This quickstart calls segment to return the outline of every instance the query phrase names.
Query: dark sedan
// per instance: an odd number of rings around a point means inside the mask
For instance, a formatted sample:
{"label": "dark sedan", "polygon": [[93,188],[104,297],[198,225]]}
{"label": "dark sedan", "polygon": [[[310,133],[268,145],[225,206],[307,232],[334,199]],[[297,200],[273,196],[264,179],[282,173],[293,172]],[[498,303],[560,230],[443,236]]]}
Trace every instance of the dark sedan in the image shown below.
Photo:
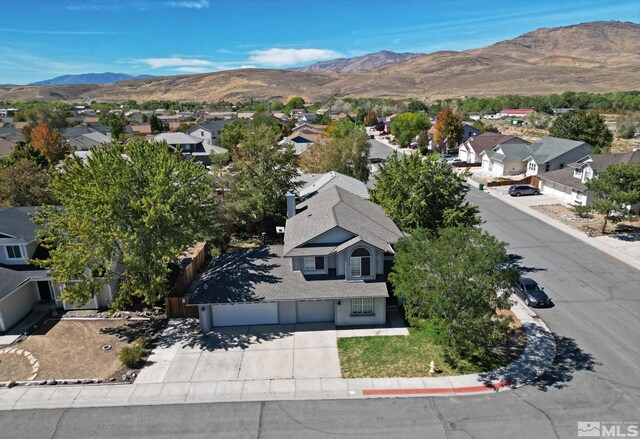
{"label": "dark sedan", "polygon": [[535,280],[527,277],[521,276],[514,286],[513,292],[524,301],[527,306],[542,307],[551,305],[551,300],[544,291],[544,288],[539,286]]}
{"label": "dark sedan", "polygon": [[509,195],[513,196],[530,195],[538,195],[541,193],[537,187],[528,185],[511,185],[508,191]]}

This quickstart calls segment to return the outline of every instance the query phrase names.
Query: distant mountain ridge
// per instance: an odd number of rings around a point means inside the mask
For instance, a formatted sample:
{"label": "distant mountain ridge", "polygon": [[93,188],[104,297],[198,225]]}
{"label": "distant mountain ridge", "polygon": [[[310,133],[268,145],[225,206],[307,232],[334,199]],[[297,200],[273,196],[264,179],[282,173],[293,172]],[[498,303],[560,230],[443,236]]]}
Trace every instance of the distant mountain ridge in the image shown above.
{"label": "distant mountain ridge", "polygon": [[54,78],[28,84],[31,85],[50,85],[93,84],[112,84],[124,80],[138,79],[154,77],[150,75],[134,75],[123,73],[103,72],[105,73],[89,73],[59,76]]}
{"label": "distant mountain ridge", "polygon": [[309,72],[290,69],[245,69],[187,75],[158,77],[121,81],[114,84],[55,85],[45,86],[0,86],[0,100],[12,102],[21,101],[83,101],[122,102],[131,99],[141,102],[152,100],[171,100],[185,102],[216,102],[224,100],[233,102],[287,100],[293,96],[301,96],[308,102],[316,102],[331,98],[356,98],[433,99],[469,96],[483,97],[510,94],[526,95],[560,93],[567,91],[598,93],[640,90],[640,24],[630,22],[601,21],[554,28],[542,28],[486,47],[461,51],[440,51],[386,64],[373,69],[348,73],[339,63],[346,65],[354,61],[334,60],[334,69],[344,69],[338,72],[317,65],[328,70]]}
{"label": "distant mountain ridge", "polygon": [[355,73],[373,70],[387,65],[400,62],[424,55],[417,53],[400,53],[385,50],[351,58],[340,58],[332,60],[318,62],[310,65],[291,69],[295,71],[309,73],[321,73],[325,72],[342,73]]}

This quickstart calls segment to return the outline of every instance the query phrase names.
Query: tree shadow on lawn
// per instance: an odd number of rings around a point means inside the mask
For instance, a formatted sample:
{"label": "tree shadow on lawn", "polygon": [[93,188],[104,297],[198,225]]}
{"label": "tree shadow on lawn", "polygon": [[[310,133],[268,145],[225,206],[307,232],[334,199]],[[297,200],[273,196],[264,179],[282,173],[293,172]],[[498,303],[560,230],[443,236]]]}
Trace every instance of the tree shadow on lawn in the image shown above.
{"label": "tree shadow on lawn", "polygon": [[609,232],[608,236],[622,241],[631,242],[635,242],[640,241],[640,227],[624,224],[618,224],[613,232]]}
{"label": "tree shadow on lawn", "polygon": [[168,349],[178,345],[180,349],[199,349],[205,351],[227,351],[233,349],[246,349],[253,345],[287,337],[293,335],[293,325],[275,325],[226,327],[216,328],[205,334],[201,334],[198,319],[184,319],[182,320],[172,320],[165,331],[157,340],[156,348],[163,349]]}
{"label": "tree shadow on lawn", "polygon": [[[542,391],[546,391],[550,388],[561,389],[566,388],[578,371],[594,371],[595,367],[601,364],[597,362],[592,354],[583,351],[572,338],[558,335],[554,333],[550,334],[538,326],[530,323],[525,323],[528,339],[528,343],[521,357],[507,366],[493,371],[481,373],[480,378],[485,385],[491,387],[492,382],[499,381],[507,382],[513,388],[526,383]],[[555,338],[555,355],[550,365],[546,359],[553,355],[553,346],[549,337]],[[542,371],[540,377],[535,376]]]}
{"label": "tree shadow on lawn", "polygon": [[99,333],[113,335],[122,341],[129,343],[131,343],[141,337],[145,337],[149,341],[153,342],[154,338],[164,329],[166,323],[166,319],[154,319],[150,320],[128,321],[124,324],[118,326],[101,328]]}

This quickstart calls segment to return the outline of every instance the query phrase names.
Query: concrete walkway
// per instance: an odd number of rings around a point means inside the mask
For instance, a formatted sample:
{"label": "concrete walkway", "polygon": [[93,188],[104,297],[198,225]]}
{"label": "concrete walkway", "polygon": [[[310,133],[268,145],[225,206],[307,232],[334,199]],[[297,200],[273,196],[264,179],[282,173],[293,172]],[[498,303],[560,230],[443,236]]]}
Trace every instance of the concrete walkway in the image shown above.
{"label": "concrete walkway", "polygon": [[[485,188],[485,192],[518,209],[584,242],[614,258],[631,266],[636,269],[640,270],[640,240],[624,240],[609,236],[589,237],[584,233],[573,228],[534,209],[532,206],[544,204],[566,204],[559,200],[547,195],[544,203],[537,197],[512,197],[507,194],[504,188],[498,187],[492,188]],[[478,183],[469,179],[466,181],[473,187],[478,187]]]}
{"label": "concrete walkway", "polygon": [[491,393],[521,386],[540,376],[551,364],[555,355],[555,340],[546,325],[528,308],[518,301],[511,309],[521,322],[528,337],[528,343],[520,358],[506,367],[487,373],[445,377],[387,378],[344,379],[340,378],[272,379],[196,382],[138,383],[124,385],[110,385],[22,386],[0,389],[0,410],[16,409],[90,407],[213,402],[283,400],[338,399],[354,399],[388,397],[425,396],[447,396],[467,394]]}

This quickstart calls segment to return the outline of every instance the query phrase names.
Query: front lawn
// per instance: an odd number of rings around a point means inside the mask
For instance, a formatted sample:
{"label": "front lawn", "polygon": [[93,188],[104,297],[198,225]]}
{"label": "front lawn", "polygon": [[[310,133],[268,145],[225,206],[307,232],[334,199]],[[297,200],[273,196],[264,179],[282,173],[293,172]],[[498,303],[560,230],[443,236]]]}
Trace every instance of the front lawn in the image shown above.
{"label": "front lawn", "polygon": [[431,327],[419,328],[409,328],[409,336],[379,336],[338,338],[338,347],[342,377],[350,378],[415,377],[422,377],[429,376],[430,362],[435,361],[436,373],[430,376],[443,376],[476,373],[501,367],[516,359],[520,355],[526,344],[526,336],[517,323],[514,325],[515,335],[508,345],[494,349],[495,356],[490,363],[482,366],[464,362],[458,365],[453,365],[446,362],[445,357],[445,349],[435,341],[435,334]]}

